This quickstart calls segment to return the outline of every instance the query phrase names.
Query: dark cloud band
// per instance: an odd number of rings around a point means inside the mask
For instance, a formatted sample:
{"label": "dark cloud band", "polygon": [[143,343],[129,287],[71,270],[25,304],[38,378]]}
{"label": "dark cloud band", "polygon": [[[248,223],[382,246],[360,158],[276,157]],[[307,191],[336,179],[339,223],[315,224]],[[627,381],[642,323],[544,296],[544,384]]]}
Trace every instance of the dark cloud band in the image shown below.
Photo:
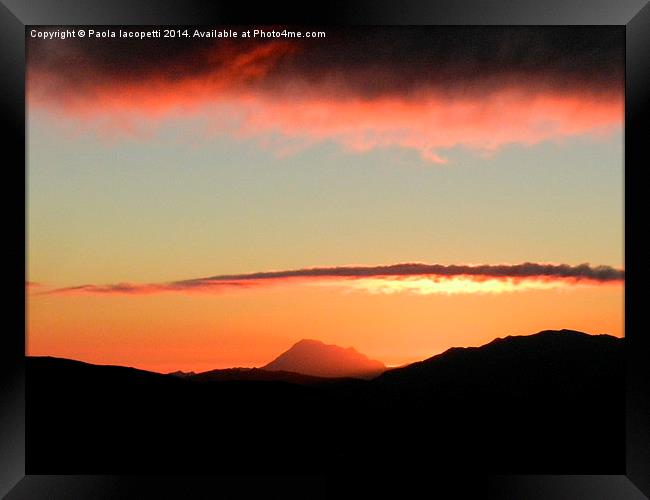
{"label": "dark cloud band", "polygon": [[384,276],[417,276],[424,275],[447,276],[460,276],[507,277],[515,278],[536,277],[544,277],[589,279],[597,281],[607,281],[624,279],[624,271],[607,266],[600,266],[592,267],[587,263],[578,265],[526,263],[515,265],[453,265],[410,263],[401,263],[392,265],[380,266],[364,266],[320,267],[294,270],[263,272],[246,274],[221,275],[195,280],[180,281],[176,284],[191,284],[196,282],[217,281],[278,279],[296,277],[343,277],[358,278]]}
{"label": "dark cloud band", "polygon": [[[232,58],[267,45],[283,44],[286,49],[262,79],[251,79],[245,84],[269,90],[296,92],[296,84],[303,90],[316,86],[321,94],[329,89],[338,95],[345,93],[371,98],[383,95],[406,95],[433,88],[441,92],[485,92],[502,86],[523,83],[532,87],[623,91],[624,31],[619,27],[404,27],[383,28],[357,27],[353,29],[324,29],[328,35],[323,39],[291,39],[287,40],[164,38],[138,40],[93,38],[58,40],[28,38],[28,70],[55,74],[59,92],[86,90],[96,82],[129,83],[154,79],[172,81],[209,76],[221,65],[227,65]],[[233,27],[242,31],[250,27]]]}
{"label": "dark cloud band", "polygon": [[174,291],[188,291],[215,290],[256,286],[279,281],[300,280],[338,279],[347,280],[370,278],[386,278],[431,277],[439,279],[459,277],[467,277],[477,280],[494,279],[563,281],[574,282],[584,281],[602,283],[623,281],[625,277],[624,270],[606,266],[593,266],[582,264],[574,266],[563,264],[526,263],[513,265],[453,265],[410,263],[402,263],[385,266],[362,266],[320,267],[301,269],[240,274],[222,275],[157,284],[136,284],[84,285],[57,289],[45,293],[147,294]]}

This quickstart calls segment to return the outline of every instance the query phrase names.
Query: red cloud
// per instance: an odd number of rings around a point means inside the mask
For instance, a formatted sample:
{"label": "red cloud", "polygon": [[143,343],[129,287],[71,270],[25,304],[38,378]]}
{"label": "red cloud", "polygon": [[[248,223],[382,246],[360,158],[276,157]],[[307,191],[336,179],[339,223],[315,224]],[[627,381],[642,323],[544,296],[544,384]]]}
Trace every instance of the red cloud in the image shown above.
{"label": "red cloud", "polygon": [[95,68],[88,55],[74,55],[82,60],[81,69],[67,71],[51,64],[31,64],[28,73],[28,102],[31,109],[46,108],[82,128],[113,135],[147,135],[155,132],[162,124],[185,118],[196,118],[203,130],[253,140],[281,155],[323,141],[332,141],[351,151],[362,152],[376,148],[399,147],[415,150],[426,160],[444,164],[444,151],[457,145],[488,154],[508,144],[530,145],[584,134],[599,135],[611,132],[623,123],[622,84],[590,86],[586,81],[576,80],[564,86],[555,74],[547,81],[538,82],[534,75],[519,71],[505,71],[488,78],[462,76],[468,81],[460,82],[457,88],[431,70],[431,82],[419,68],[418,87],[401,90],[394,85],[385,91],[370,93],[363,89],[390,75],[391,67],[380,70],[350,67],[349,80],[338,68],[330,69],[326,66],[318,77],[295,65],[285,72],[286,61],[298,56],[305,58],[309,55],[305,48],[289,41],[237,46],[229,44],[202,51],[200,69],[186,71],[179,62],[139,74],[103,73]]}
{"label": "red cloud", "polygon": [[397,146],[417,150],[424,159],[439,163],[446,161],[439,151],[461,145],[482,152],[494,152],[504,145],[516,143],[530,145],[549,140],[559,140],[575,135],[608,133],[621,123],[623,114],[623,101],[618,95],[530,93],[523,87],[512,86],[486,95],[449,98],[443,95],[425,94],[416,99],[382,98],[372,100],[350,99],[333,100],[310,98],[283,101],[262,96],[240,101],[239,108],[242,115],[239,133],[251,137],[263,137],[275,133],[306,145],[317,141],[334,140],[350,150],[362,152],[381,147]]}

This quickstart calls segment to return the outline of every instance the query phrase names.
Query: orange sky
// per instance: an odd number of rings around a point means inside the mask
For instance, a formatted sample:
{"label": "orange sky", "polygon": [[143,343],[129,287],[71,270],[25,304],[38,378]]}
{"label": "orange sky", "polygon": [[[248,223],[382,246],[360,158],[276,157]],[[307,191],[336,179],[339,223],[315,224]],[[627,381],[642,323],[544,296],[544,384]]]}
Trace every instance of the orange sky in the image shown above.
{"label": "orange sky", "polygon": [[222,367],[263,365],[302,338],[312,338],[344,346],[352,345],[360,351],[389,365],[420,360],[454,346],[481,345],[499,336],[529,334],[545,329],[566,328],[623,336],[623,290],[620,284],[504,293],[455,295],[371,294],[360,291],[347,292],[327,287],[283,286],[216,294],[113,296],[81,295],[34,295],[29,302],[27,348],[30,355],[52,355],[99,363],[127,365],[163,372],[179,369],[199,371]]}
{"label": "orange sky", "polygon": [[[27,279],[27,353],[166,371],[263,365],[304,337],[355,349],[390,365],[420,360],[454,346],[482,345],[499,336],[532,334],[544,329],[570,329],[623,336],[623,30],[618,27],[495,28],[364,28],[332,30],[320,40],[161,40],[27,39]],[[375,268],[413,261],[466,268],[383,276]],[[472,276],[471,265],[504,267]],[[345,272],[350,262],[359,266],[353,277]],[[552,268],[520,274],[531,266]]]}

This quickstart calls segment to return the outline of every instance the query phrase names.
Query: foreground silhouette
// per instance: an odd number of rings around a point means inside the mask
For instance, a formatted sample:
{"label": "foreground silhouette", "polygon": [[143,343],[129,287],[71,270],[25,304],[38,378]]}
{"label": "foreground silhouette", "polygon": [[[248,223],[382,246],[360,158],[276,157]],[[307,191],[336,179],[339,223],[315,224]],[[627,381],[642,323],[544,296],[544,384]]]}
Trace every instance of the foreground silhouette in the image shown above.
{"label": "foreground silhouette", "polygon": [[287,372],[252,369],[217,370],[200,374],[158,374],[131,368],[93,365],[49,357],[29,357],[26,361],[27,474],[96,473],[249,473],[260,472],[312,474],[332,470],[355,473],[385,470],[433,472],[477,470],[500,473],[624,473],[624,386],[623,339],[564,330],[500,339],[478,348],[455,348],[421,362],[388,371],[371,380],[343,378],[328,379]]}

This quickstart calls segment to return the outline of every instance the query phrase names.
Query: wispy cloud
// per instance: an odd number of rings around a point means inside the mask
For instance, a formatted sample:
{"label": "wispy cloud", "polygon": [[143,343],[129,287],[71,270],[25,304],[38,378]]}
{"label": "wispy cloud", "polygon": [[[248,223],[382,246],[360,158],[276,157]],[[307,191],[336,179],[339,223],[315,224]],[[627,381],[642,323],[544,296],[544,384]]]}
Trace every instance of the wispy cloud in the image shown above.
{"label": "wispy cloud", "polygon": [[281,284],[315,284],[329,286],[338,286],[352,290],[363,290],[373,293],[391,293],[405,291],[425,294],[434,293],[450,294],[463,293],[494,293],[588,285],[619,283],[624,281],[624,270],[603,266],[532,263],[519,264],[485,265],[452,265],[413,263],[404,263],[382,266],[355,266],[321,267],[240,274],[221,275],[163,283],[142,284],[124,283],[102,285],[90,284],[55,289],[42,293],[53,294],[102,294],[139,295],[171,292],[182,293],[216,293],[230,290]]}

